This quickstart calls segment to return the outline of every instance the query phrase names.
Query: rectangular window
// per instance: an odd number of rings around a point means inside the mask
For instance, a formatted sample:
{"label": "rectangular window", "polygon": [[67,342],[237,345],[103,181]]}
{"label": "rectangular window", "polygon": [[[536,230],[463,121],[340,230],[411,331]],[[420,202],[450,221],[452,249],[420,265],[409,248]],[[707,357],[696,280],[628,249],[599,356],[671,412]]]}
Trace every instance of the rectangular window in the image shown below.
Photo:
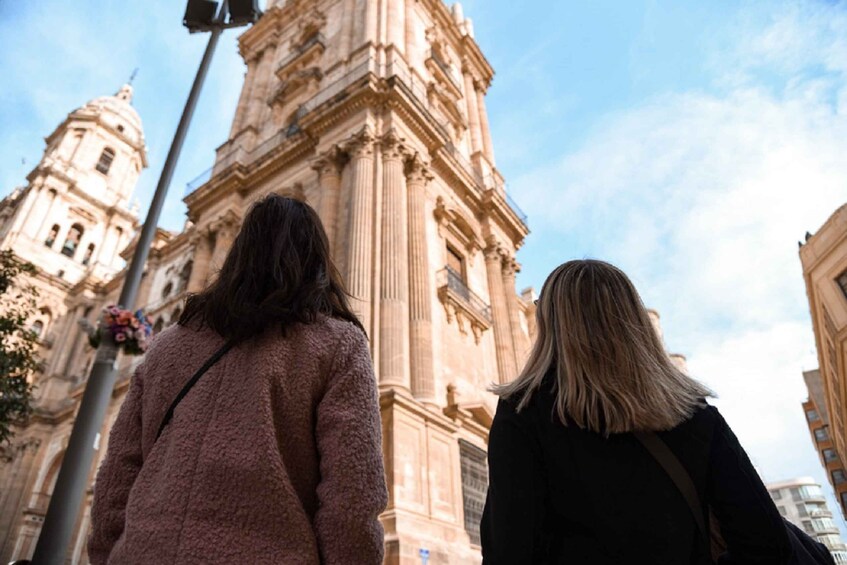
{"label": "rectangular window", "polygon": [[771,495],[774,501],[775,500],[779,500],[782,498],[782,494],[781,490],[774,490],[776,491],[771,491]]}
{"label": "rectangular window", "polygon": [[464,440],[459,440],[463,503],[464,509],[464,520],[465,528],[473,544],[480,545],[480,525],[488,488],[488,478],[487,459],[485,451]]}
{"label": "rectangular window", "polygon": [[791,488],[790,491],[792,498],[792,500],[796,501],[800,501],[802,500],[802,496],[799,488]]}
{"label": "rectangular window", "polygon": [[812,522],[809,520],[803,520],[802,523],[803,528],[806,533],[810,534],[814,533],[814,530],[812,526]]}
{"label": "rectangular window", "polygon": [[844,470],[839,470],[832,471],[832,477],[834,485],[839,485],[847,482],[847,475]]}
{"label": "rectangular window", "polygon": [[838,456],[834,449],[830,448],[823,449],[823,457],[825,462],[828,463],[837,460]]}
{"label": "rectangular window", "polygon": [[465,260],[463,256],[449,245],[447,247],[447,267],[454,272],[454,274],[458,275],[462,282],[467,283],[465,268]]}
{"label": "rectangular window", "polygon": [[784,506],[777,506],[778,512],[779,510],[780,515],[784,516],[786,515],[786,511]]}
{"label": "rectangular window", "polygon": [[796,507],[798,511],[799,516],[803,517],[807,517],[809,515],[806,506],[803,504],[798,504]]}
{"label": "rectangular window", "polygon": [[838,285],[841,289],[846,299],[847,297],[847,270],[837,277],[836,281]]}
{"label": "rectangular window", "polygon": [[810,422],[818,421],[820,419],[819,415],[817,411],[813,409],[811,409],[806,411],[807,420]]}
{"label": "rectangular window", "polygon": [[817,442],[821,442],[828,441],[829,437],[826,428],[819,428],[813,431]]}

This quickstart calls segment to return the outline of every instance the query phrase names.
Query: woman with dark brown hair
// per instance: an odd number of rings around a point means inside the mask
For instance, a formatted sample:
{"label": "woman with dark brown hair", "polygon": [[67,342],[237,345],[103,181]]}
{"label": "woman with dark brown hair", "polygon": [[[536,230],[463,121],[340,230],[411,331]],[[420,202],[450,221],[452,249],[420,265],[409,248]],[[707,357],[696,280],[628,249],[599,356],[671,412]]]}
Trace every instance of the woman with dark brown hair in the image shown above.
{"label": "woman with dark brown hair", "polygon": [[525,368],[515,381],[493,389],[501,397],[489,437],[489,489],[481,526],[484,565],[545,564],[712,564],[708,517],[710,508],[719,523],[726,545],[720,564],[787,564],[793,553],[786,528],[767,491],[734,434],[716,409],[705,402],[712,394],[708,388],[679,370],[667,355],[635,287],[622,270],[598,260],[576,260],[557,267],[544,284],[537,307],[538,336]]}
{"label": "woman with dark brown hair", "polygon": [[272,194],[252,206],[216,280],[203,292],[190,296],[179,323],[158,335],[137,370],[110,437],[108,451],[96,481],[89,552],[92,563],[201,563],[382,564],[383,532],[378,517],[387,504],[381,445],[381,427],[375,382],[365,333],[350,307],[339,275],[331,260],[327,238],[316,213],[307,204]]}

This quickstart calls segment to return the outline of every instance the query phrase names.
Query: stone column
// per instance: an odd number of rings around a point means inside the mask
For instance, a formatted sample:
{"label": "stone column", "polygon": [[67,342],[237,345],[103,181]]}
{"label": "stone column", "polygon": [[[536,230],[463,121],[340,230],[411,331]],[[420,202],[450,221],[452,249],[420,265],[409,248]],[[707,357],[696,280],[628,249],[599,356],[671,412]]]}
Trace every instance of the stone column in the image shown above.
{"label": "stone column", "polygon": [[475,81],[477,93],[477,103],[480,126],[482,134],[482,140],[484,153],[490,164],[495,165],[493,146],[485,101],[486,86],[480,81]]}
{"label": "stone column", "polygon": [[415,398],[425,403],[436,403],[433,363],[432,300],[429,277],[428,244],[426,230],[426,187],[433,177],[425,163],[417,156],[409,163],[407,179],[409,226],[409,247],[410,349],[411,390]]}
{"label": "stone column", "polygon": [[158,269],[160,260],[158,256],[151,256],[148,260],[144,271],[134,307],[135,308],[145,308],[150,305],[153,301],[150,296],[153,280]]}
{"label": "stone column", "polygon": [[520,320],[522,315],[516,292],[516,274],[519,270],[519,266],[514,258],[508,257],[504,260],[503,269],[503,278],[504,294],[507,304],[509,312],[511,332],[515,354],[517,372],[521,371],[529,352],[529,341],[523,331]]}
{"label": "stone column", "polygon": [[234,217],[228,215],[219,219],[212,227],[215,238],[214,250],[212,254],[211,265],[208,280],[217,274],[222,267],[231,248],[238,231],[237,223]]}
{"label": "stone column", "polygon": [[248,105],[246,119],[241,125],[241,129],[248,126],[253,126],[257,132],[261,130],[260,121],[263,110],[267,105],[268,92],[273,75],[273,49],[266,47],[258,56],[258,60],[255,73],[251,86],[250,101]]}
{"label": "stone column", "polygon": [[374,160],[374,138],[369,128],[365,128],[347,144],[346,149],[351,157],[350,215],[345,263],[345,278],[351,298],[351,307],[359,318],[367,332],[371,333],[372,265],[373,241],[373,212],[374,190],[373,176]]}
{"label": "stone column", "polygon": [[343,8],[340,40],[338,43],[338,55],[336,60],[345,61],[349,59],[352,48],[354,29],[355,12],[354,12],[356,0],[343,0]]}
{"label": "stone column", "polygon": [[212,253],[212,248],[209,234],[205,232],[199,232],[194,234],[193,243],[194,248],[193,257],[193,264],[187,287],[187,293],[198,293],[204,290],[208,271]]}
{"label": "stone column", "polygon": [[355,13],[354,39],[353,50],[360,48],[364,43],[368,42],[377,43],[378,35],[378,24],[379,0],[356,0]]}
{"label": "stone column", "polygon": [[[42,218],[37,232],[34,237],[38,241],[43,242],[47,236],[54,223],[61,223],[53,221],[55,207],[59,198],[58,191],[54,189],[44,191],[43,188],[41,192],[42,200],[44,196],[50,199],[47,209]],[[66,225],[61,228],[66,231],[69,226]],[[60,246],[63,242],[59,239],[58,243]],[[59,235],[63,235],[61,231]],[[35,213],[42,213],[37,211]],[[32,219],[37,219],[37,215],[36,217]],[[39,205],[39,209],[42,207]]]}
{"label": "stone column", "polygon": [[236,137],[244,127],[249,112],[251,107],[252,90],[256,81],[257,67],[257,59],[254,55],[247,63],[247,68],[245,80],[237,107],[230,135],[230,139]]}
{"label": "stone column", "polygon": [[469,125],[471,144],[471,155],[475,154],[483,149],[482,136],[480,122],[480,117],[477,102],[478,102],[474,79],[472,73],[465,62],[464,74],[465,92],[465,99]]}
{"label": "stone column", "polygon": [[312,163],[312,167],[318,174],[319,193],[318,212],[326,232],[331,250],[337,250],[336,235],[337,219],[341,187],[343,164],[342,155],[337,145],[322,155]]}
{"label": "stone column", "polygon": [[405,12],[404,32],[405,38],[405,47],[404,52],[407,61],[411,67],[415,66],[419,57],[419,52],[416,41],[414,22],[414,13],[416,0],[405,0],[404,12]]}
{"label": "stone column", "polygon": [[404,157],[407,151],[401,138],[392,130],[381,139],[383,184],[381,243],[380,294],[380,335],[379,355],[380,383],[400,387],[406,390],[410,389],[408,362],[409,358],[409,285],[408,208],[404,167]]}
{"label": "stone column", "polygon": [[400,53],[405,53],[406,35],[405,0],[395,0],[387,3],[387,16],[386,43],[393,46],[395,50]]}
{"label": "stone column", "polygon": [[503,287],[502,254],[500,247],[496,244],[490,244],[484,251],[492,314],[496,356],[499,374],[499,381],[501,385],[513,380],[516,375],[516,367],[509,312]]}

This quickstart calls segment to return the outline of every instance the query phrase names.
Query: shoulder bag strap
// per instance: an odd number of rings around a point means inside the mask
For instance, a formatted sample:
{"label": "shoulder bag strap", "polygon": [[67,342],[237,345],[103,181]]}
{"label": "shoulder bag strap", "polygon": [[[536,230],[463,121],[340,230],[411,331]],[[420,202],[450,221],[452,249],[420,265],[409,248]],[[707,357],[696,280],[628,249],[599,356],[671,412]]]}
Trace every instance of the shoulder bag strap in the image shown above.
{"label": "shoulder bag strap", "polygon": [[200,378],[228,352],[233,346],[232,342],[228,341],[209,358],[183,387],[173,401],[165,415],[159,427],[156,438],[157,441],[172,418],[175,409]]}
{"label": "shoulder bag strap", "polygon": [[709,535],[705,522],[700,499],[692,479],[679,460],[673,453],[665,442],[656,434],[652,432],[635,432],[634,435],[654,458],[668,475],[685,499],[694,517],[697,527],[701,534],[707,549],[711,547]]}

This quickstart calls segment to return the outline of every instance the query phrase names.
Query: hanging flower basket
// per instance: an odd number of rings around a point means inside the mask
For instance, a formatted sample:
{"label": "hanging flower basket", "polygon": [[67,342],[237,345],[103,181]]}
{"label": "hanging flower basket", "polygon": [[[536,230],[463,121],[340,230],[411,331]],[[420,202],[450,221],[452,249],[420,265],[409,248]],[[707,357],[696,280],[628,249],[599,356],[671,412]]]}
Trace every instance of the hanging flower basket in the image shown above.
{"label": "hanging flower basket", "polygon": [[99,347],[102,340],[102,334],[104,330],[109,331],[117,346],[129,355],[142,355],[146,351],[149,340],[153,333],[152,321],[140,310],[133,312],[111,304],[104,309],[103,323],[89,336],[89,343],[95,348]]}

